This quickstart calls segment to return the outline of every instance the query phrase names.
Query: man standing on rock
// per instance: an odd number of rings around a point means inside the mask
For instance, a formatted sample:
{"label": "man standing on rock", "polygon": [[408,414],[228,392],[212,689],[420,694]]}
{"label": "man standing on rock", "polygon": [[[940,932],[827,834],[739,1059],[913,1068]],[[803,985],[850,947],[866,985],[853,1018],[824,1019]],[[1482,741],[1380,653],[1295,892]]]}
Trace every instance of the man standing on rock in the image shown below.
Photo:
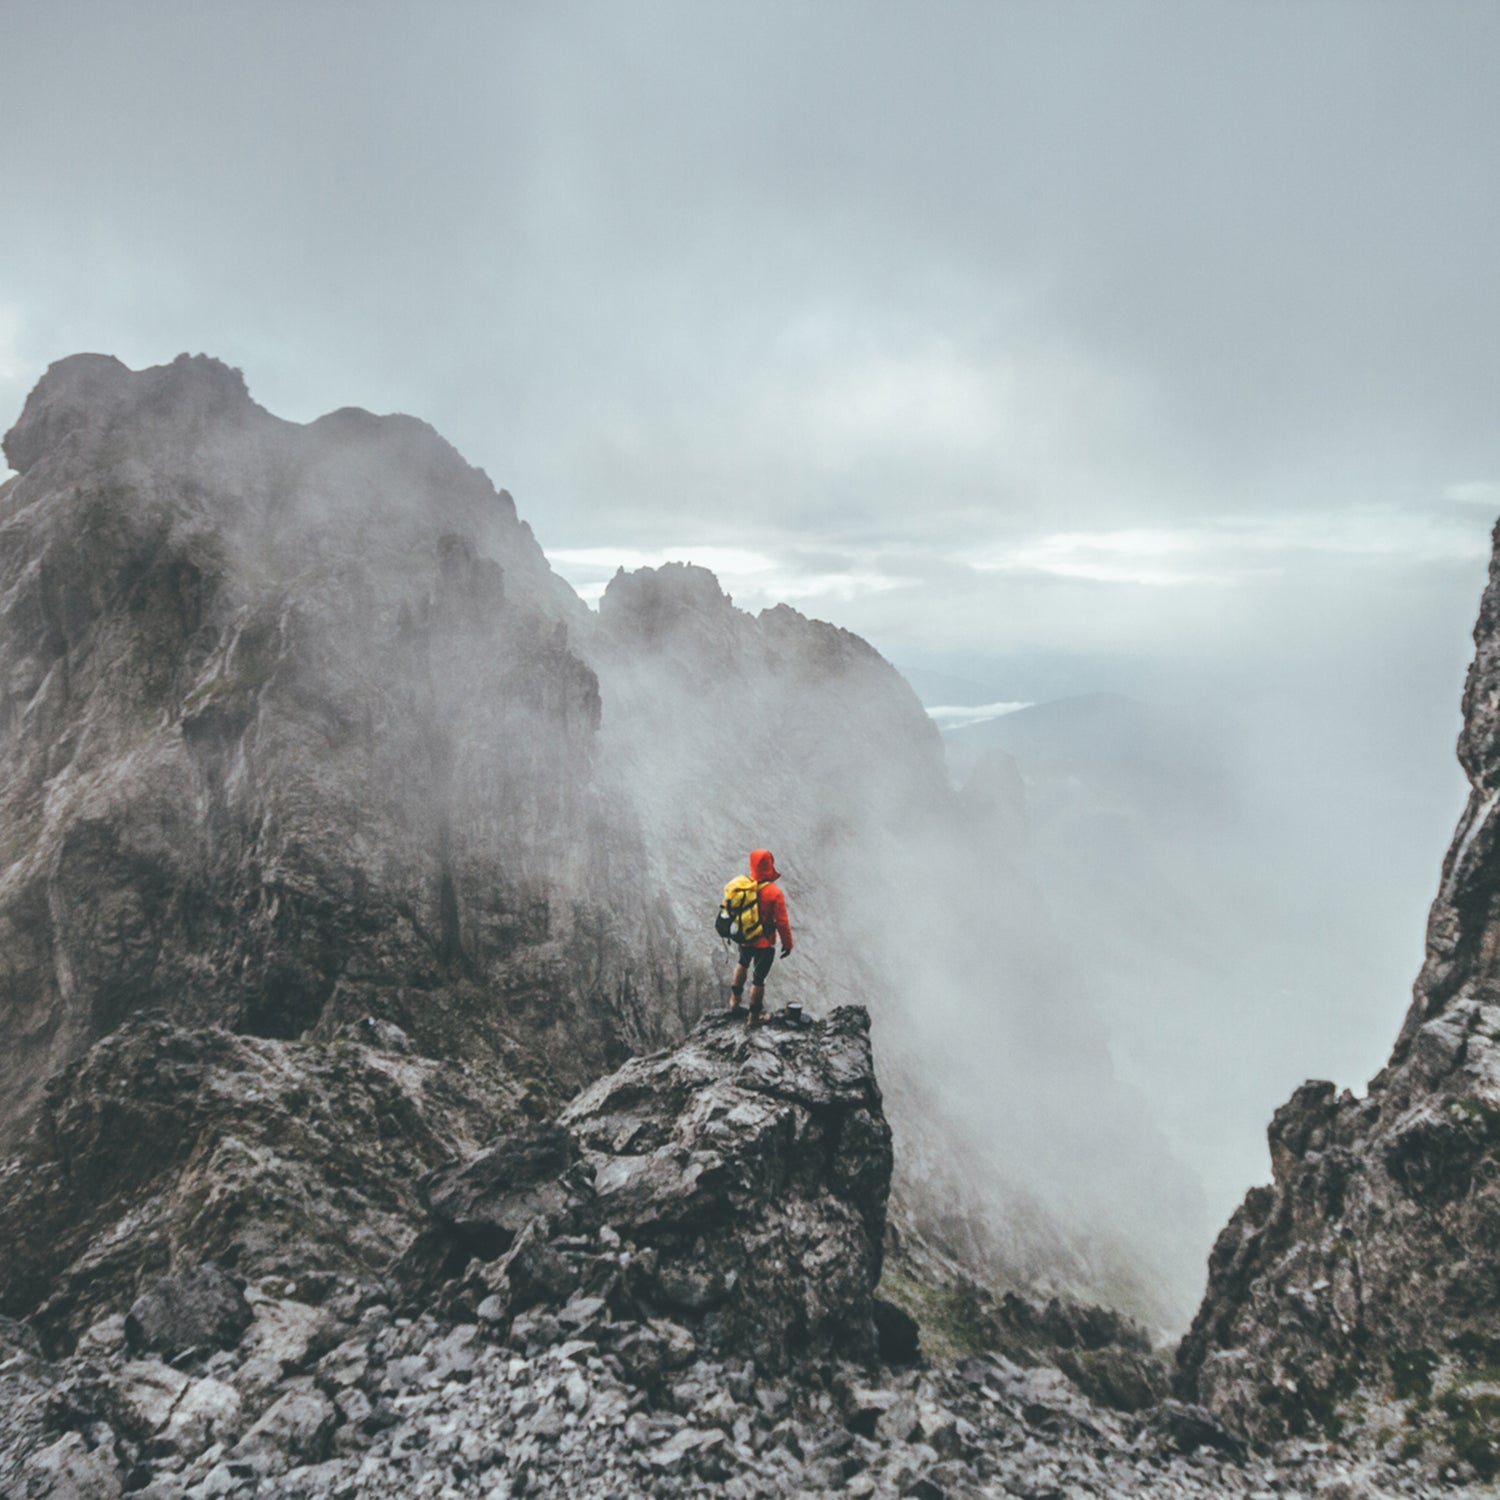
{"label": "man standing on rock", "polygon": [[751,851],[749,858],[750,875],[757,885],[759,930],[739,946],[738,961],[731,987],[730,1010],[739,1010],[747,977],[751,978],[748,1021],[753,1027],[764,1020],[764,991],[766,979],[775,957],[776,937],[780,935],[782,959],[788,957],[794,947],[784,893],[774,882],[780,878],[770,850],[758,849]]}

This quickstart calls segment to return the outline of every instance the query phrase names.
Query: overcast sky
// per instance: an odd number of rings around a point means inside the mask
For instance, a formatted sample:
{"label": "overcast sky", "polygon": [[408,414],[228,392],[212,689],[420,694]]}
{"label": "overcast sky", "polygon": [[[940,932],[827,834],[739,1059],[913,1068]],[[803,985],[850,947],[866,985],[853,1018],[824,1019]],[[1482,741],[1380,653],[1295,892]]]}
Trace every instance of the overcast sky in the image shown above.
{"label": "overcast sky", "polygon": [[261,402],[298,419],[347,403],[424,415],[511,491],[561,568],[587,589],[623,561],[689,554],[716,567],[747,604],[783,597],[858,623],[892,653],[1159,652],[1211,614],[1241,634],[1263,598],[1310,576],[1411,577],[1477,558],[1500,499],[1499,6],[1362,3],[650,5],[54,4],[4,4],[4,235],[0,239],[0,399],[12,414],[47,361],[80,348],[106,349],[137,365],[199,348],[241,365]]}
{"label": "overcast sky", "polygon": [[1226,702],[1275,729],[1263,765],[1302,763],[1313,779],[1352,776],[1407,834],[1372,858],[1401,867],[1405,957],[1372,1033],[1386,1047],[1420,954],[1422,914],[1463,790],[1450,752],[1471,628],[1500,497],[1500,6],[1492,3],[995,3],[190,4],[0,0],[0,406],[8,426],[47,362],[87,348],[142,366],[201,349],[241,367],[262,404],[300,421],[345,404],[421,415],[511,491],[560,571],[590,596],[617,566],[679,556],[712,565],[741,604],[783,600],[862,632],[899,665],[945,669],[993,699],[1030,701],[1093,688]]}

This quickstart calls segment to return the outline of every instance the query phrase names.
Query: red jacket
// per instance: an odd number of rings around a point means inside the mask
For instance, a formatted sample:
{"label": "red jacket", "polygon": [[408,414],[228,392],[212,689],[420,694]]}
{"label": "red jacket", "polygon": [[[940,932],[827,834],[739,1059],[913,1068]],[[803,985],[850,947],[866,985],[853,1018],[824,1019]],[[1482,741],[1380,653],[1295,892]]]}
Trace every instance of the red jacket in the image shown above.
{"label": "red jacket", "polygon": [[762,927],[761,935],[748,946],[758,948],[774,947],[778,933],[784,949],[789,952],[794,948],[784,893],[773,881],[779,877],[771,852],[763,848],[751,851],[749,862],[750,875],[760,884],[759,904]]}

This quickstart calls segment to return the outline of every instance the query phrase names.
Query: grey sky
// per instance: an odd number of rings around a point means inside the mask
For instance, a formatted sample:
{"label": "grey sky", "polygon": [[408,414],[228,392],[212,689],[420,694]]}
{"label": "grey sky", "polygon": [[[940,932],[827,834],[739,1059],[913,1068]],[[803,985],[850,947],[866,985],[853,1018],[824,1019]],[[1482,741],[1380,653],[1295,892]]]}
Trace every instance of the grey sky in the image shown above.
{"label": "grey sky", "polygon": [[[107,347],[137,364],[200,346],[242,365],[262,402],[301,417],[347,402],[423,414],[513,492],[554,551],[754,551],[749,568],[724,570],[746,599],[867,600],[861,614],[890,651],[974,644],[972,626],[932,621],[923,587],[958,561],[966,616],[1019,574],[1160,587],[1170,579],[1251,582],[1319,547],[1338,560],[1368,544],[1467,557],[1500,498],[1494,395],[1500,384],[1496,138],[1500,14],[1490,5],[1171,5],[442,6],[8,5],[3,113],[7,208],[0,291],[0,375],[10,411],[47,360],[78,347]],[[1106,533],[1037,550],[1041,537]],[[1198,527],[1182,555],[1170,530]]]}
{"label": "grey sky", "polygon": [[47,362],[83,348],[116,353],[134,367],[203,349],[242,367],[262,404],[299,420],[345,404],[421,415],[507,488],[562,572],[589,594],[619,563],[685,557],[714,566],[740,603],[790,602],[864,633],[894,661],[955,671],[998,700],[1103,688],[1228,703],[1252,725],[1256,775],[1300,778],[1310,808],[1336,785],[1390,835],[1360,860],[1399,872],[1374,904],[1393,939],[1389,993],[1357,1047],[1331,1050],[1330,1070],[1357,1068],[1387,1045],[1420,953],[1421,919],[1461,791],[1451,752],[1463,666],[1500,492],[1500,7],[1486,3],[1044,3],[570,4],[78,4],[1,0],[0,408],[10,420]]}

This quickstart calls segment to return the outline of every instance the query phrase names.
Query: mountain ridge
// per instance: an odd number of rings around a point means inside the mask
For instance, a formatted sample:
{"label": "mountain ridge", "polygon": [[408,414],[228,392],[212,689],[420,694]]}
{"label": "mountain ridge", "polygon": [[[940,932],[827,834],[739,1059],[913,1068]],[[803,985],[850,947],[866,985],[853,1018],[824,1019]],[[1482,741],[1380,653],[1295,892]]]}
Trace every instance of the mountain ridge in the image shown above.
{"label": "mountain ridge", "polygon": [[[219,1024],[272,1039],[329,1038],[368,1017],[400,1027],[424,1055],[488,1062],[554,1106],[629,1053],[665,1044],[723,996],[705,908],[751,847],[770,844],[789,862],[798,953],[775,973],[775,994],[814,1006],[869,1002],[908,1160],[925,1163],[899,1186],[898,1204],[936,1180],[971,1203],[963,1244],[991,1243],[989,1275],[1079,1296],[1108,1284],[1160,1320],[1193,1277],[1183,1229],[1167,1256],[1120,1175],[1085,1166],[1090,1111],[1115,1100],[1117,1160],[1174,1174],[1139,1103],[1118,1092],[1084,1000],[1057,973],[1023,869],[990,892],[991,824],[961,809],[943,771],[940,741],[909,686],[867,641],[783,605],[748,616],[706,571],[679,564],[618,575],[593,615],[557,578],[512,501],[423,422],[344,409],[306,424],[285,423],[254,404],[239,374],[201,355],[135,373],[108,356],[83,355],[52,366],[6,439],[18,472],[0,499],[0,748],[15,771],[0,794],[0,1000],[7,1023],[0,1139],[17,1141],[48,1077],[137,1010],[160,1007],[183,1025]],[[850,897],[881,870],[902,870],[905,926],[862,919]],[[755,768],[748,798],[725,784],[737,764]],[[994,1155],[984,1143],[1024,1132],[1027,1149]],[[1027,1057],[1058,1058],[1043,1088]],[[933,1085],[956,1067],[961,1087]]]}

